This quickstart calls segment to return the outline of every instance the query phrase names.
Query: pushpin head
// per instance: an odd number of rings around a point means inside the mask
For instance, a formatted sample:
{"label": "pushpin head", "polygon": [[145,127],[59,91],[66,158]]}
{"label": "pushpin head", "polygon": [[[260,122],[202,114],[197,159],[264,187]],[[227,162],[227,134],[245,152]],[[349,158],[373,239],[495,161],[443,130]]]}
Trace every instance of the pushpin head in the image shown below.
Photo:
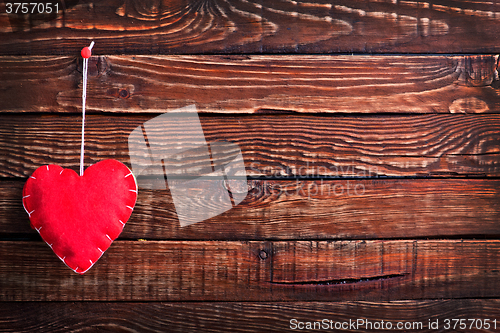
{"label": "pushpin head", "polygon": [[91,54],[91,49],[88,47],[84,47],[81,51],[81,56],[84,58],[90,58]]}

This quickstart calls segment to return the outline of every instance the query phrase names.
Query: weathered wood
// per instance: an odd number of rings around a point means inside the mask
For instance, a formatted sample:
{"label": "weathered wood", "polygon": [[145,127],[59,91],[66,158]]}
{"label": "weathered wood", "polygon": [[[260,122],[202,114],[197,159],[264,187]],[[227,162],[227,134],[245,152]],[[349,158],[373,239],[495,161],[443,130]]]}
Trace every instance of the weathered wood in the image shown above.
{"label": "weathered wood", "polygon": [[362,300],[383,301],[403,299],[499,297],[500,267],[498,257],[500,241],[464,241],[458,240],[426,241],[302,241],[274,242],[206,241],[202,242],[186,241],[116,241],[96,265],[84,275],[78,275],[70,270],[55,256],[47,245],[41,242],[0,242],[0,301],[66,301],[75,300],[110,301],[253,301],[308,300],[325,301]]}
{"label": "weathered wood", "polygon": [[499,52],[500,10],[496,2],[473,2],[462,0],[452,2],[432,1],[427,2],[407,1],[350,1],[338,0],[333,2],[321,0],[305,1],[282,1],[278,0],[256,1],[161,1],[153,0],[137,1],[107,0],[103,1],[63,1],[67,7],[56,15],[25,15],[7,14],[5,4],[0,4],[0,44],[1,54],[77,54],[86,40],[93,39],[97,41],[96,51],[111,54],[215,53],[270,52],[276,53],[287,52],[414,52],[418,53],[481,52]]}
{"label": "weathered wood", "polygon": [[[429,332],[446,331],[446,319],[450,319],[451,328],[455,323],[451,319],[466,319],[467,332],[477,332],[494,331],[494,319],[498,330],[500,311],[500,301],[496,299],[462,299],[452,300],[397,301],[389,302],[280,302],[275,303],[223,302],[157,303],[117,302],[4,302],[0,303],[0,326],[3,332],[12,332],[19,333],[36,331],[42,333],[70,332],[88,329],[110,332],[138,331],[143,332],[240,332],[290,332],[292,327],[300,325],[294,321],[306,323],[326,320],[327,325],[333,325],[331,331],[335,331],[335,326],[344,327],[341,331],[350,332],[367,331],[371,325],[381,325],[382,320],[385,329],[390,323],[395,330],[400,323],[407,326],[407,331]],[[484,330],[485,319],[489,319],[490,329]],[[435,324],[437,319],[438,328],[429,328],[429,321]],[[357,322],[358,318],[366,322]],[[469,321],[476,318],[481,321]],[[455,328],[460,328],[460,321]],[[353,327],[350,321],[355,323]]]}
{"label": "weathered wood", "polygon": [[[500,85],[498,68],[500,48],[500,6],[497,2],[435,1],[217,0],[120,0],[88,1],[62,0],[62,13],[45,16],[6,14],[6,3],[0,3],[0,272],[0,331],[79,331],[83,330],[209,332],[289,331],[291,317],[303,320],[368,318],[373,321],[423,321],[423,331],[442,331],[445,318],[496,318],[499,313],[500,187],[499,173]],[[90,61],[87,133],[86,165],[111,157],[130,165],[127,137],[133,129],[159,114],[192,104],[198,108],[207,142],[230,141],[241,147],[248,175],[261,178],[248,181],[249,194],[240,205],[214,218],[181,229],[169,190],[140,190],[138,205],[122,236],[84,277],[70,272],[30,228],[20,200],[23,182],[36,167],[52,162],[77,170],[80,140],[81,74],[80,48],[95,39],[94,57]],[[440,320],[439,330],[426,327],[429,319]],[[412,179],[376,179],[371,176],[407,176]],[[359,54],[393,54],[367,57]]]}
{"label": "weathered wood", "polygon": [[[449,237],[496,237],[500,232],[500,180],[451,180],[353,180],[331,181],[252,181],[248,183],[251,189],[243,202],[225,213],[187,227],[180,227],[169,190],[140,190],[136,207],[120,238],[125,239],[261,240],[272,239],[353,239]],[[30,229],[28,217],[21,204],[23,182],[0,182],[0,235],[5,238],[20,237],[31,237],[37,233]]]}
{"label": "weathered wood", "polygon": [[[142,113],[162,113],[194,103],[200,113],[260,113],[264,112],[339,113],[498,113],[500,109],[499,85],[497,67],[498,56],[491,55],[447,56],[332,56],[285,55],[281,56],[120,56],[94,57],[90,60],[87,107],[89,112]],[[60,57],[0,57],[0,112],[79,112],[81,105],[82,76],[76,58]]]}
{"label": "weathered wood", "polygon": [[[326,177],[429,176],[433,177],[460,176],[500,176],[499,156],[500,148],[500,115],[426,115],[359,117],[354,116],[336,117],[281,115],[254,115],[256,116],[216,117],[209,116],[200,118],[205,138],[209,144],[220,141],[231,141],[240,147],[247,174],[254,177]],[[28,177],[37,167],[47,164],[58,164],[66,168],[78,169],[81,138],[81,115],[64,116],[0,115],[0,177]],[[151,164],[151,159],[145,145],[129,145],[129,137],[132,131],[155,116],[100,116],[87,116],[86,125],[85,161],[87,166],[108,158],[117,159],[130,166],[130,154],[138,166]],[[185,127],[180,127],[178,138],[170,130],[168,138],[160,125],[155,127],[160,136],[154,137],[155,132],[147,133],[149,138],[162,142],[175,136],[178,144],[188,145],[192,138],[184,133]],[[185,168],[193,168],[194,176],[202,174],[191,158],[184,164]],[[166,156],[156,156],[158,160]]]}

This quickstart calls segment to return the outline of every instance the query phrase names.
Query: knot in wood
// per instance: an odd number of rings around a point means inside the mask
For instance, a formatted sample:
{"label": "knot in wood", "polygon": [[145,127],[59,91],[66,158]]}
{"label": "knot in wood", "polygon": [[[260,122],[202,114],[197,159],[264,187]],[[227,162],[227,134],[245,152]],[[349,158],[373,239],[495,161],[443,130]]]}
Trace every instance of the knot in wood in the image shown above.
{"label": "knot in wood", "polygon": [[260,250],[259,255],[260,259],[264,260],[268,258],[268,253],[264,250]]}
{"label": "knot in wood", "polygon": [[130,94],[128,90],[126,89],[122,89],[119,92],[120,99],[121,98],[125,99],[130,97]]}

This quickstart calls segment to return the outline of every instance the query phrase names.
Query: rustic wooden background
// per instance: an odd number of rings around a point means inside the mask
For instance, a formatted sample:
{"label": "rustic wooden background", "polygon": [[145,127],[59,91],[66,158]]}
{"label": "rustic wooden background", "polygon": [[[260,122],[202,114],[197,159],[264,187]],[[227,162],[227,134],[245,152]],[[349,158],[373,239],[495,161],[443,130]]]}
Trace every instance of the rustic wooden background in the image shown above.
{"label": "rustic wooden background", "polygon": [[[347,321],[363,318],[373,321],[421,321],[428,332],[444,331],[443,320],[478,318],[500,321],[500,86],[498,71],[500,47],[500,2],[455,0],[410,1],[396,0],[147,0],[61,1],[61,13],[50,16],[6,14],[5,2],[0,7],[0,332],[132,331],[137,332],[290,332],[290,319]],[[92,40],[96,42],[89,70],[86,165],[111,157],[130,165],[126,138],[134,128],[168,110],[195,103],[208,141],[228,140],[240,145],[248,174],[248,196],[240,205],[221,215],[181,229],[168,191],[140,190],[135,211],[120,237],[91,270],[81,277],[65,267],[33,230],[20,202],[23,184],[36,167],[49,163],[77,170],[79,161],[82,66],[78,51]],[[439,330],[428,329],[427,322],[440,319]],[[342,193],[327,190],[344,188]]]}

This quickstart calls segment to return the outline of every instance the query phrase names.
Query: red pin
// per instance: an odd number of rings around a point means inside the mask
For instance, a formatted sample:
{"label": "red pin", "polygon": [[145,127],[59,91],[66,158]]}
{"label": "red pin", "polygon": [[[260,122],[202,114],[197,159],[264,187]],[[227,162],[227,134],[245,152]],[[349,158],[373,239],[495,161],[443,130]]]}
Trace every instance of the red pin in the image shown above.
{"label": "red pin", "polygon": [[90,58],[91,54],[91,50],[94,44],[94,42],[92,41],[89,47],[84,47],[81,51],[81,55],[82,57],[87,59]]}

